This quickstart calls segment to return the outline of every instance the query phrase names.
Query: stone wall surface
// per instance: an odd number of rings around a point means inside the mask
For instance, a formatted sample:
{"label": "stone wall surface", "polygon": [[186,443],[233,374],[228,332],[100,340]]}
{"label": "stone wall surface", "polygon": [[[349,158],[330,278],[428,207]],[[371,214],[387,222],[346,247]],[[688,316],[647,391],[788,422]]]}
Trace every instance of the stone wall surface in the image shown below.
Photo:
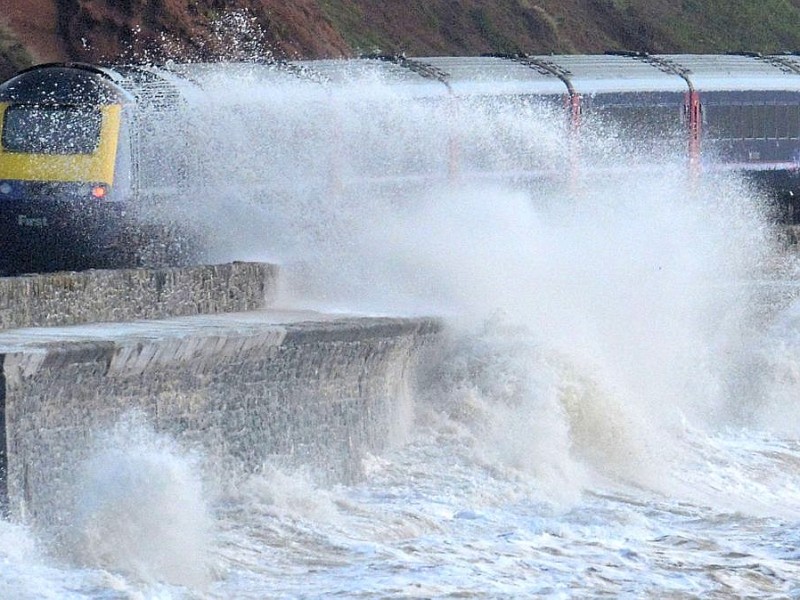
{"label": "stone wall surface", "polygon": [[393,427],[401,421],[408,387],[413,384],[416,364],[438,337],[439,323],[431,319],[332,317],[319,314],[259,311],[120,324],[20,329],[0,333],[0,397],[5,407],[5,463],[8,507],[12,515],[34,522],[59,518],[58,507],[69,501],[71,478],[99,434],[134,410],[151,426],[178,439],[181,444],[198,448],[211,465],[223,472],[233,469],[255,469],[272,459],[312,465],[322,477],[346,481],[358,477],[362,453],[381,451],[391,439]]}
{"label": "stone wall surface", "polygon": [[20,277],[0,277],[0,330],[14,328],[38,326],[56,326],[96,322],[117,322],[141,319],[157,319],[180,316],[256,310],[269,306],[276,292],[278,269],[274,264],[237,262],[218,265],[202,265],[184,268],[107,270],[29,275]]}

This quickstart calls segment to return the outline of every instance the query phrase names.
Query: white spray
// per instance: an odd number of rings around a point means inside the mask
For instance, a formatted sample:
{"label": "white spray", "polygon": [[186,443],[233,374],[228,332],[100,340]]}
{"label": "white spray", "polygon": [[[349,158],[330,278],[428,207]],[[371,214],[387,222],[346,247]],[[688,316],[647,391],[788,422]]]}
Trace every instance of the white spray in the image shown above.
{"label": "white spray", "polygon": [[111,431],[98,436],[92,454],[77,470],[61,527],[58,550],[63,557],[80,566],[104,569],[124,574],[135,581],[149,583],[162,582],[199,588],[209,584],[211,577],[210,553],[213,547],[213,521],[208,507],[198,459],[182,450],[169,438],[155,434],[136,417],[122,419]]}
{"label": "white spray", "polygon": [[[437,394],[440,410],[456,418],[464,401],[483,406],[470,425],[487,449],[514,468],[528,471],[571,494],[585,486],[585,469],[667,490],[679,477],[685,427],[713,428],[729,421],[730,374],[739,367],[751,311],[748,281],[757,276],[773,245],[761,198],[735,177],[689,177],[685,158],[620,142],[603,127],[583,131],[580,169],[576,172],[563,118],[537,103],[473,100],[454,110],[411,98],[369,73],[342,84],[263,82],[254,72],[227,72],[221,67],[200,80],[185,109],[198,125],[191,134],[186,163],[198,165],[186,194],[194,217],[210,234],[212,257],[222,260],[257,258],[281,262],[288,285],[283,303],[386,314],[434,314],[446,316],[458,341],[435,373]],[[450,170],[450,140],[459,141],[458,170]],[[533,170],[545,175],[537,178],[497,176]]]}

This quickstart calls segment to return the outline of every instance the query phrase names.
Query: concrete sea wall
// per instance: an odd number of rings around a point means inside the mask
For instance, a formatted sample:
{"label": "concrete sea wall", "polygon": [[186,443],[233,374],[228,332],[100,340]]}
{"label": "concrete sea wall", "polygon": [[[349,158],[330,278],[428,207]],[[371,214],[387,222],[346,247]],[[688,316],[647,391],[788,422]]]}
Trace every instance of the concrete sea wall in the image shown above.
{"label": "concrete sea wall", "polygon": [[199,449],[209,464],[221,472],[258,469],[265,461],[308,465],[322,478],[344,482],[359,477],[363,453],[382,451],[391,440],[393,430],[402,420],[417,364],[437,339],[440,324],[432,319],[347,317],[262,309],[247,311],[141,321],[11,329],[0,332],[0,452],[0,495],[12,516],[37,523],[59,519],[57,506],[63,506],[80,463],[92,452],[99,435],[134,412],[157,431],[169,434],[187,447]]}

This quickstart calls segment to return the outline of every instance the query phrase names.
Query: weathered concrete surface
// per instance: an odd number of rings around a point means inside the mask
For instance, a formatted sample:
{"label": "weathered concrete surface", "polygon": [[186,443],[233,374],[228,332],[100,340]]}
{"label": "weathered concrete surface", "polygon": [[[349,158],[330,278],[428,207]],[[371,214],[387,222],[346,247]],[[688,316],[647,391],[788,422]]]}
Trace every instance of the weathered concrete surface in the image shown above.
{"label": "weathered concrete surface", "polygon": [[322,475],[346,481],[358,475],[361,452],[384,449],[403,408],[403,401],[423,351],[436,340],[440,324],[432,319],[358,318],[329,317],[312,313],[259,312],[106,325],[21,329],[0,333],[0,396],[4,404],[5,463],[8,504],[11,514],[33,521],[59,519],[57,507],[64,504],[76,466],[85,458],[95,434],[109,427],[132,410],[141,411],[150,425],[200,449],[210,462],[222,469],[237,468],[254,469],[271,457],[314,465]]}
{"label": "weathered concrete surface", "polygon": [[138,269],[55,273],[0,278],[0,330],[14,328],[38,326],[56,326],[97,322],[115,322],[263,309],[270,305],[276,292],[278,268],[270,264],[237,262],[228,264],[160,269]]}

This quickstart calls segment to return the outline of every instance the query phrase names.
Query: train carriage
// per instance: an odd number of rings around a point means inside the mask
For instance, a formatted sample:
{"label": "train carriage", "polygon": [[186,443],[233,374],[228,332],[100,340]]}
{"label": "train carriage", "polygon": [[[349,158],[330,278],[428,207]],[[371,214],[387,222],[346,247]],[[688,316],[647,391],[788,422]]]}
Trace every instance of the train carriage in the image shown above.
{"label": "train carriage", "polygon": [[756,55],[672,55],[667,57],[684,68],[701,105],[698,126],[703,158],[703,169],[735,171],[745,176],[774,197],[782,220],[793,223],[800,217],[795,198],[800,182],[797,175],[800,162],[800,71],[782,58]]}
{"label": "train carriage", "polygon": [[740,55],[674,55],[667,58],[685,69],[688,77],[701,102],[701,135],[708,166],[757,171],[790,169],[796,166],[796,154],[800,132],[797,119],[800,106],[800,73],[768,57]]}
{"label": "train carriage", "polygon": [[599,133],[605,133],[630,142],[636,150],[644,143],[650,145],[657,140],[665,153],[672,152],[686,153],[688,86],[683,76],[668,61],[658,61],[639,54],[608,54],[587,56],[537,56],[529,58],[550,67],[561,74],[573,98],[573,104],[579,107],[580,124]]}

